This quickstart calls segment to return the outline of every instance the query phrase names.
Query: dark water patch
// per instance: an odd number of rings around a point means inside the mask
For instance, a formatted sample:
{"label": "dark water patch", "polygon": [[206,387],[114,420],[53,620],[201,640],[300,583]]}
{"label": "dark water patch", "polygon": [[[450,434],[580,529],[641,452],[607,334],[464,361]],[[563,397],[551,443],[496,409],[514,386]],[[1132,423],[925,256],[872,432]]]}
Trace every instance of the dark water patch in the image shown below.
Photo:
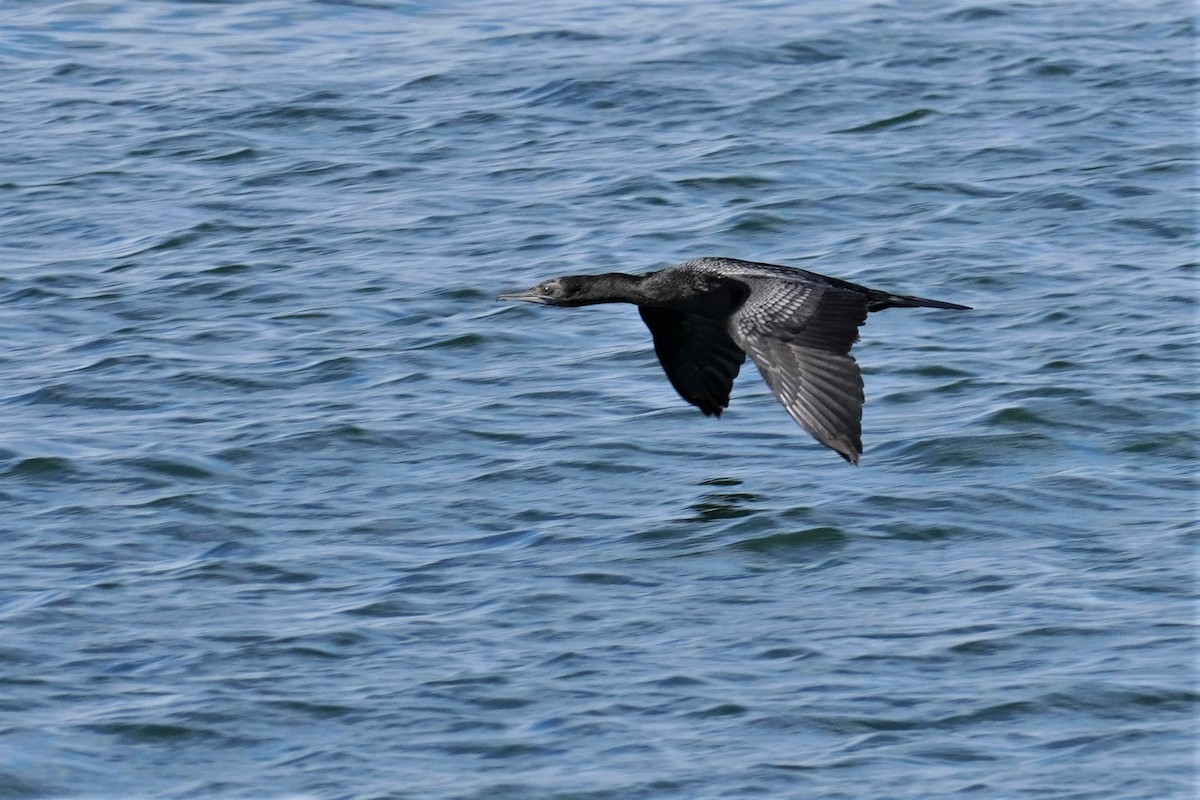
{"label": "dark water patch", "polygon": [[687,717],[698,719],[706,719],[744,716],[750,710],[746,707],[736,703],[721,703],[698,711],[687,713]]}
{"label": "dark water patch", "polygon": [[681,545],[692,542],[695,534],[689,525],[669,525],[636,532],[626,537],[631,541],[636,542],[657,544],[663,547],[674,549]]}
{"label": "dark water patch", "polygon": [[974,376],[974,372],[947,364],[922,362],[918,364],[897,370],[895,374],[908,375],[929,378],[937,378],[961,380],[968,380]]}
{"label": "dark water patch", "polygon": [[62,293],[53,291],[36,286],[27,286],[7,292],[0,299],[4,304],[15,303],[28,300],[48,300],[61,298]]}
{"label": "dark water patch", "polygon": [[75,472],[76,468],[74,461],[66,457],[52,456],[37,456],[20,459],[3,473],[8,477],[50,480],[65,477]]}
{"label": "dark water patch", "polygon": [[949,648],[948,652],[956,655],[973,656],[994,656],[1011,650],[1012,646],[1008,643],[992,639],[974,639],[969,641],[959,643]]}
{"label": "dark water patch", "polygon": [[481,301],[494,299],[495,292],[486,291],[475,286],[457,286],[440,289],[435,292],[435,296],[465,303],[477,303]]}
{"label": "dark water patch", "polygon": [[1167,223],[1153,219],[1133,217],[1124,217],[1116,220],[1116,224],[1137,231],[1148,233],[1157,238],[1169,240],[1182,239],[1191,236],[1194,232],[1194,227]]}
{"label": "dark water patch", "polygon": [[279,185],[290,185],[303,178],[325,178],[327,182],[331,182],[346,168],[344,164],[319,160],[315,160],[292,165],[285,169],[267,171],[258,173],[243,180],[242,185],[248,188],[259,189]]}
{"label": "dark water patch", "polygon": [[966,712],[948,715],[933,722],[930,727],[948,729],[970,728],[980,723],[1019,719],[1040,716],[1046,710],[1036,702],[1026,701],[1010,701],[987,706]]}
{"label": "dark water patch", "polygon": [[486,338],[481,334],[470,333],[458,335],[443,339],[439,339],[427,344],[418,345],[416,349],[429,348],[473,349],[487,342]]}
{"label": "dark water patch", "polygon": [[[562,483],[569,478],[556,466],[541,464],[507,464],[475,473],[468,474],[463,480],[467,484],[482,483],[509,483],[515,481],[537,480],[548,485]],[[546,511],[554,505],[548,503],[546,507],[525,508],[518,515],[524,521],[534,521],[534,519],[556,519],[561,517],[561,513]]]}
{"label": "dark water patch", "polygon": [[[187,370],[169,374],[165,377],[174,387],[201,390],[229,391],[235,393],[252,393],[281,387],[283,382],[264,379],[257,376],[247,376],[243,374],[231,374],[224,372],[216,373]],[[202,420],[207,418],[192,418]]]}
{"label": "dark water patch", "polygon": [[208,465],[194,459],[171,458],[165,457],[142,457],[125,461],[125,466],[170,478],[196,480],[205,480],[215,478],[219,473],[213,470],[212,465]]}
{"label": "dark water patch", "polygon": [[974,22],[994,20],[1007,16],[1009,12],[1003,9],[992,6],[981,5],[968,7],[946,14],[947,19],[954,22]]}
{"label": "dark water patch", "polygon": [[293,700],[273,700],[267,702],[267,706],[277,709],[289,715],[293,714],[319,720],[333,720],[352,715],[357,710],[351,706]]}
{"label": "dark water patch", "polygon": [[434,89],[451,87],[460,83],[460,79],[455,75],[445,72],[431,72],[408,80],[397,88],[402,89]]}
{"label": "dark water patch", "polygon": [[351,356],[336,356],[328,358],[320,359],[300,366],[291,371],[291,375],[308,384],[345,381],[353,378],[360,373],[362,362],[359,358]]}
{"label": "dark water patch", "polygon": [[1102,683],[1089,682],[1070,692],[1052,692],[1038,697],[1040,709],[1054,709],[1071,712],[1095,711],[1109,718],[1130,718],[1143,719],[1149,708],[1164,713],[1174,712],[1193,713],[1200,698],[1200,694],[1192,690],[1120,688]]}
{"label": "dark water patch", "polygon": [[216,123],[236,122],[241,126],[252,129],[270,129],[282,126],[304,126],[327,122],[354,122],[372,119],[360,111],[354,103],[340,102],[345,99],[329,93],[312,93],[306,96],[299,97],[283,102],[261,102],[249,108],[241,109],[235,114],[218,114],[211,118]]}
{"label": "dark water patch", "polygon": [[843,717],[820,715],[812,715],[811,722],[815,725],[839,736],[855,736],[880,732],[888,733],[918,730],[926,726],[927,721],[923,719],[909,719],[881,716],[873,717],[869,716]]}
{"label": "dark water patch", "polygon": [[594,571],[573,574],[566,576],[571,582],[589,585],[624,586],[651,587],[658,585],[657,581],[650,581],[632,576],[609,572]]}
{"label": "dark water patch", "polygon": [[1148,436],[1135,437],[1131,440],[1121,437],[1120,441],[1124,442],[1116,448],[1117,452],[1139,455],[1146,455],[1185,461],[1194,461],[1200,451],[1200,439],[1193,428],[1175,431],[1158,433]]}
{"label": "dark water patch", "polygon": [[1067,77],[1075,75],[1081,68],[1080,62],[1049,61],[1049,62],[1038,63],[1032,70],[1032,74],[1037,77],[1047,77],[1051,78],[1060,77]]}
{"label": "dark water patch", "polygon": [[956,182],[939,183],[919,182],[900,183],[897,188],[902,189],[909,189],[921,192],[930,192],[958,196],[978,198],[1005,198],[1011,196],[1013,192],[972,183]]}
{"label": "dark water patch", "polygon": [[822,40],[817,42],[803,41],[792,41],[774,49],[770,52],[778,59],[778,63],[797,64],[815,64],[838,60],[844,57],[840,51],[842,47],[841,43],[831,40]]}
{"label": "dark water patch", "polygon": [[476,696],[469,699],[470,704],[485,710],[498,710],[502,711],[520,709],[531,705],[535,702],[534,698],[503,696]]}
{"label": "dark water patch", "polygon": [[156,244],[125,254],[129,257],[151,253],[175,250],[203,240],[209,240],[216,235],[226,233],[248,232],[251,228],[231,226],[224,223],[200,222],[180,232],[170,235]]}
{"label": "dark water patch", "polygon": [[721,190],[729,188],[738,188],[753,189],[770,185],[775,181],[771,179],[754,175],[746,174],[740,175],[706,176],[679,179],[675,183],[681,187],[689,189],[699,189],[707,191],[714,190]]}
{"label": "dark water patch", "polygon": [[989,413],[980,421],[986,424],[1004,427],[1009,426],[1018,427],[1044,425],[1051,424],[1027,407],[1019,406],[1009,406]]}
{"label": "dark water patch", "polygon": [[677,110],[684,107],[696,112],[709,106],[705,92],[679,86],[669,87],[643,84],[631,79],[621,80],[556,78],[539,86],[521,91],[517,97],[528,108],[555,108],[607,112],[620,110],[638,113],[645,113],[667,108]]}
{"label": "dark water patch", "polygon": [[919,121],[935,113],[932,109],[919,108],[906,113],[849,128],[832,131],[832,133],[853,133],[857,134],[868,133],[874,133],[894,128],[902,128]]}
{"label": "dark water patch", "polygon": [[242,569],[256,581],[286,585],[311,583],[319,579],[319,574],[309,571],[284,568],[275,564],[258,562],[249,562],[242,565]]}
{"label": "dark water patch", "polygon": [[578,470],[585,473],[594,473],[614,475],[632,475],[645,474],[651,472],[653,468],[646,466],[637,466],[612,460],[608,457],[602,457],[588,460],[563,460],[559,462],[562,467],[566,469]]}
{"label": "dark water patch", "polygon": [[1144,186],[1128,184],[1123,184],[1106,187],[1106,191],[1116,197],[1122,198],[1143,197],[1156,194],[1155,190]]}
{"label": "dark water patch", "polygon": [[789,221],[778,215],[762,212],[749,212],[732,215],[724,223],[724,229],[728,232],[734,234],[758,234],[784,230]]}
{"label": "dark water patch", "polygon": [[816,44],[804,41],[794,41],[775,46],[737,46],[726,43],[688,52],[680,56],[654,60],[652,64],[673,68],[694,66],[703,69],[710,69],[717,65],[723,70],[738,69],[750,70],[773,65],[798,66],[818,66],[844,58],[839,43],[831,41],[823,41]]}
{"label": "dark water patch", "polygon": [[462,674],[449,677],[426,680],[423,685],[432,687],[487,686],[506,686],[512,683],[511,679],[501,674],[489,673],[479,674]]}
{"label": "dark water patch", "polygon": [[216,154],[207,153],[195,157],[196,161],[221,164],[234,164],[245,161],[253,161],[259,159],[264,153],[252,147],[236,147]]}
{"label": "dark water patch", "polygon": [[480,40],[480,43],[505,48],[512,46],[521,47],[527,45],[536,45],[562,43],[578,43],[591,44],[605,41],[606,37],[596,33],[568,28],[556,28],[550,29],[488,37]]}
{"label": "dark water patch", "polygon": [[170,723],[148,722],[114,722],[112,723],[96,723],[83,726],[87,730],[116,737],[130,743],[145,744],[171,744],[191,741],[222,740],[227,737],[217,731],[203,726]]}
{"label": "dark water patch", "polygon": [[959,527],[948,525],[932,525],[909,522],[899,522],[886,527],[887,534],[898,539],[913,541],[937,541],[966,535],[967,531]]}
{"label": "dark water patch", "polygon": [[1047,453],[1057,451],[1056,438],[1049,434],[1024,431],[1019,433],[1004,434],[952,435],[880,446],[877,458],[886,458],[902,464],[939,464],[945,466],[979,466],[1007,464],[1024,453],[1039,452]]}
{"label": "dark water patch", "polygon": [[336,319],[337,315],[333,312],[313,309],[301,311],[289,312],[273,315],[269,318],[274,321],[287,322],[301,322],[318,321],[322,322]]}
{"label": "dark water patch", "polygon": [[770,770],[775,770],[787,773],[805,773],[839,767],[846,768],[857,766],[863,764],[865,760],[857,759],[844,759],[837,763],[821,762],[804,763],[796,762],[766,762],[754,766]]}
{"label": "dark water patch", "polygon": [[743,479],[732,477],[715,477],[704,479],[698,483],[702,486],[713,486],[730,487],[742,485]]}
{"label": "dark water patch", "polygon": [[697,522],[711,522],[738,518],[757,513],[758,509],[749,506],[760,498],[757,494],[738,492],[720,492],[706,495],[705,498],[691,507],[695,515],[691,519]]}
{"label": "dark water patch", "polygon": [[55,785],[44,780],[28,780],[19,776],[6,771],[0,771],[0,797],[9,798],[13,800],[21,800],[25,798],[42,798],[58,793],[54,786]]}
{"label": "dark water patch", "polygon": [[386,600],[382,601],[373,601],[346,609],[340,612],[355,617],[378,618],[391,618],[408,617],[424,613],[425,609],[417,605],[401,600]]}
{"label": "dark water patch", "polygon": [[694,676],[684,675],[671,675],[654,679],[646,682],[647,685],[659,688],[670,689],[676,689],[696,687],[707,685],[708,682]]}
{"label": "dark water patch", "polygon": [[1073,211],[1079,211],[1094,208],[1095,204],[1080,194],[1060,191],[1045,191],[1019,197],[1019,202],[1028,203],[1034,207],[1054,210]]}
{"label": "dark water patch", "polygon": [[819,651],[803,647],[771,647],[755,655],[758,658],[769,660],[799,660],[815,657],[819,655]]}
{"label": "dark water patch", "polygon": [[841,547],[849,540],[849,536],[838,528],[823,526],[804,530],[758,536],[742,540],[735,544],[737,548],[751,552],[769,555],[786,555],[792,553],[807,553],[815,550],[820,551]]}
{"label": "dark water patch", "polygon": [[[508,531],[474,538],[464,544],[485,549],[498,549],[514,547],[528,547],[547,543],[551,538],[522,530]],[[539,521],[539,514],[531,514],[529,521]]]}
{"label": "dark water patch", "polygon": [[[268,646],[273,649],[286,648],[294,652],[303,651],[312,656],[324,658],[344,658],[373,648],[373,638],[358,629],[354,630],[340,630],[318,634],[276,637],[269,641]],[[239,643],[248,643],[239,640]]]}
{"label": "dark water patch", "polygon": [[[434,742],[430,746],[448,755],[460,755],[483,759],[500,761],[542,757],[553,755],[560,755],[564,752],[562,748],[529,743],[463,742],[456,741],[441,743]],[[506,795],[502,790],[497,797],[511,796],[515,798],[523,796],[519,793],[527,791],[527,787],[516,786],[514,794]]]}

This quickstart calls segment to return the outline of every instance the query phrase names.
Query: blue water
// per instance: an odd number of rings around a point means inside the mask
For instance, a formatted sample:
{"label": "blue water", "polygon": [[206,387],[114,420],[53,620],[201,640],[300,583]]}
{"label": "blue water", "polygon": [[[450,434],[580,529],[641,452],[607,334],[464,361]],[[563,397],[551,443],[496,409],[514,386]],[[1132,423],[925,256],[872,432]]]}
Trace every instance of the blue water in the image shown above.
{"label": "blue water", "polygon": [[[0,798],[611,798],[1189,798],[1197,768],[1197,223],[1195,9],[1191,3],[809,2],[159,2],[7,2],[0,14],[0,521]],[[495,303],[494,294],[562,273],[651,270],[703,254],[782,262],[884,288],[974,305],[972,313],[896,310],[872,316],[855,351],[867,380],[863,466],[853,469],[794,426],[747,364],[723,419],[707,419],[672,393],[632,306],[565,310]]]}

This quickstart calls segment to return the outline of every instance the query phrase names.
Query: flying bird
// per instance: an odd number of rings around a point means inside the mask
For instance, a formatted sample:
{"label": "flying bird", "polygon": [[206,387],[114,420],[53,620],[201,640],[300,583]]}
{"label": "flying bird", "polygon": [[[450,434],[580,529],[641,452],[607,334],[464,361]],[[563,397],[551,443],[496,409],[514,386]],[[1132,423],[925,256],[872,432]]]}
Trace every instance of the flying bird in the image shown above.
{"label": "flying bird", "polygon": [[748,353],[776,398],[803,429],[854,465],[862,454],[861,421],[864,399],[862,374],[850,350],[868,313],[894,307],[969,310],[968,306],[893,293],[791,267],[726,258],[698,258],[641,276],[618,273],[555,277],[524,291],[500,294],[498,299],[570,307],[607,303],[634,303],[652,335],[654,349],[669,381],[682,398],[710,416],[719,415],[729,404],[731,387]]}

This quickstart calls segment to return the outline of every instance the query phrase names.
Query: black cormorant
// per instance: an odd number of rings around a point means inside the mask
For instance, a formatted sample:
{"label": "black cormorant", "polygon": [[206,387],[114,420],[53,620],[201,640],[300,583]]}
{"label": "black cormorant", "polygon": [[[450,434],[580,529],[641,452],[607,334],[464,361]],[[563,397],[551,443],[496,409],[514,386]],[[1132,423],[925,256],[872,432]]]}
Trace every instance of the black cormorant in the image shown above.
{"label": "black cormorant", "polygon": [[525,291],[500,294],[498,300],[515,300],[566,307],[618,302],[635,303],[652,335],[655,351],[671,384],[684,399],[708,415],[718,415],[728,406],[732,384],[748,352],[773,393],[793,418],[816,439],[855,465],[862,451],[861,420],[864,397],[860,369],[849,352],[868,313],[893,307],[968,310],[968,306],[892,293],[790,267],[725,258],[701,258],[640,276],[615,273],[552,278]]}

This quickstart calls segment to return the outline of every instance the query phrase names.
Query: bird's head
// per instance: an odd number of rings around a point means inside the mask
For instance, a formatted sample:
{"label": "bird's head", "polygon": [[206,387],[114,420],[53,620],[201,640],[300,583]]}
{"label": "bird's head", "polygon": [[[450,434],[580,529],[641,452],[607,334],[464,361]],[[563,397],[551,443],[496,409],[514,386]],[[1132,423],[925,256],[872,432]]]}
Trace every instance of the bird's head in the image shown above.
{"label": "bird's head", "polygon": [[547,305],[568,307],[584,305],[596,302],[591,291],[596,279],[591,276],[565,276],[546,280],[527,290],[499,294],[497,299],[503,301],[521,301]]}

